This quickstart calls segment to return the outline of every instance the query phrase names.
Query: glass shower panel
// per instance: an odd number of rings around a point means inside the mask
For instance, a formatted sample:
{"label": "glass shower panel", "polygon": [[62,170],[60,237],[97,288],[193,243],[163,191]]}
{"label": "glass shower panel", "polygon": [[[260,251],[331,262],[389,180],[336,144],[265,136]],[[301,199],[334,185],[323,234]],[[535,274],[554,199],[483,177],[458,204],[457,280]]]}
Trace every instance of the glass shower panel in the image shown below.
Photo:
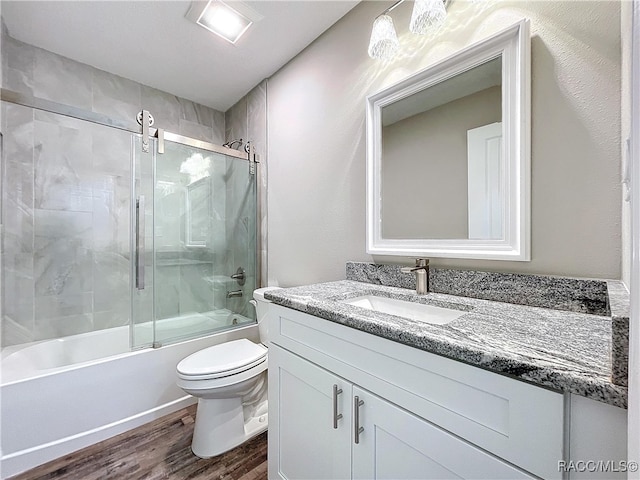
{"label": "glass shower panel", "polygon": [[154,297],[155,342],[164,344],[210,333],[255,321],[253,307],[248,303],[255,285],[255,176],[249,176],[249,162],[202,149],[171,142],[165,142],[165,153],[155,155],[154,206]]}
{"label": "glass shower panel", "polygon": [[[2,347],[84,333],[115,327],[125,327],[129,324],[130,260],[130,237],[129,220],[131,189],[131,133],[90,122],[2,101],[2,127],[4,144],[2,162],[2,215],[4,226],[2,234]],[[126,340],[113,346],[113,353],[129,350]]]}
{"label": "glass shower panel", "polygon": [[131,204],[131,242],[130,246],[131,256],[132,300],[131,304],[132,312],[131,344],[132,348],[152,346],[155,342],[154,282],[154,270],[153,266],[154,256],[154,214],[153,210],[154,188],[154,153],[156,149],[156,142],[150,142],[150,152],[143,152],[141,137],[136,134],[133,138],[133,194]]}

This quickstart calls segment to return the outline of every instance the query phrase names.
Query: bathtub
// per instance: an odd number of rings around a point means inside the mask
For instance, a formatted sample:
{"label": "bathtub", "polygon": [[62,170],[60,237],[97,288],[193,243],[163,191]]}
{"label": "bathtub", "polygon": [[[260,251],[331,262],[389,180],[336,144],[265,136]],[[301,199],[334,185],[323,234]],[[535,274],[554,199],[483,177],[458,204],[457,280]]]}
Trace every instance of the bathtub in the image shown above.
{"label": "bathtub", "polygon": [[[195,398],[185,394],[175,383],[175,369],[178,362],[189,354],[212,345],[241,338],[258,342],[258,330],[255,322],[207,336],[153,349],[129,351],[129,327],[120,327],[7,348],[2,351],[0,398],[0,425],[1,429],[0,478],[6,478],[131,429],[196,402]],[[157,322],[157,333],[168,337],[172,332],[168,331],[179,321],[183,328],[200,328],[203,322],[211,322],[231,327],[230,321],[234,318],[241,323],[250,320],[226,311],[216,311],[202,317],[196,314]],[[136,329],[146,329],[151,335],[151,325],[138,325]]]}

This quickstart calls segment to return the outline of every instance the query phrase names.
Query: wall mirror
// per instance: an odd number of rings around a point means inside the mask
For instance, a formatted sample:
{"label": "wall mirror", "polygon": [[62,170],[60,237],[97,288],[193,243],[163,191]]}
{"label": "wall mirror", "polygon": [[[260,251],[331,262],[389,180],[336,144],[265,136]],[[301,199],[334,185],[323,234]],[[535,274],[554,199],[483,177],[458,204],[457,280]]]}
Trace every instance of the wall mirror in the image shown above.
{"label": "wall mirror", "polygon": [[367,98],[367,254],[529,261],[530,213],[530,43],[528,20],[523,21],[461,51]]}

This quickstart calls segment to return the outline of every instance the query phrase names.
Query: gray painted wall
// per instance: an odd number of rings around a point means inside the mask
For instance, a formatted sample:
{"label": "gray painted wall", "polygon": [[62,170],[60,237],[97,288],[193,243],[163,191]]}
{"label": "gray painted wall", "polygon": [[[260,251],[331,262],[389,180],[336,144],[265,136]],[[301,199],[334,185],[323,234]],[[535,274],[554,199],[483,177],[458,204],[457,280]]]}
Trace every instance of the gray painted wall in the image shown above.
{"label": "gray painted wall", "polygon": [[289,286],[344,278],[345,260],[411,263],[411,259],[400,257],[371,257],[365,253],[365,96],[526,17],[532,21],[532,261],[512,262],[434,259],[432,265],[491,270],[602,278],[621,278],[620,100],[620,3],[614,2],[451,2],[446,25],[438,33],[419,37],[407,32],[410,4],[403,4],[393,12],[402,47],[400,56],[386,65],[370,59],[366,54],[372,21],[388,3],[363,2],[278,72],[269,81],[268,123],[269,129],[269,283]]}

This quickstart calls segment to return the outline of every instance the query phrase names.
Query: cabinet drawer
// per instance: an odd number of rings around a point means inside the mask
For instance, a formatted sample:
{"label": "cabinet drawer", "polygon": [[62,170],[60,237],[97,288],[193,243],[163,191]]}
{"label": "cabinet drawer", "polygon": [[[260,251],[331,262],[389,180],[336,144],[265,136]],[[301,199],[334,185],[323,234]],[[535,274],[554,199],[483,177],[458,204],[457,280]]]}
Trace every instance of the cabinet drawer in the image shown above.
{"label": "cabinet drawer", "polygon": [[564,409],[563,395],[475,367],[455,361],[281,306],[273,305],[270,327],[271,342],[295,353],[371,391],[411,412],[536,475],[546,478],[561,478],[557,462],[563,458],[563,439]]}

